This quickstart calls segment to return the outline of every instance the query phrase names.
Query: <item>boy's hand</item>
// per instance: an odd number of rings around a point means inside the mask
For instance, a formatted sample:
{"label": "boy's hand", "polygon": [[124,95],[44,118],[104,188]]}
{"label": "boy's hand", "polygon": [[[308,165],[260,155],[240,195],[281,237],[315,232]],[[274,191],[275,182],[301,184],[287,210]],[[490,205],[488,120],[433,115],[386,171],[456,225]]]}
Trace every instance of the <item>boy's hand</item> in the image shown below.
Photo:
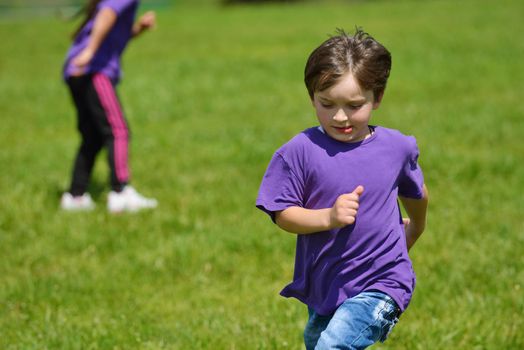
{"label": "boy's hand", "polygon": [[408,250],[409,251],[414,244],[417,239],[423,231],[424,229],[423,227],[422,229],[415,227],[410,218],[403,218],[404,229],[405,231],[406,239]]}
{"label": "boy's hand", "polygon": [[338,228],[353,224],[356,220],[356,216],[359,206],[359,200],[364,190],[364,186],[358,185],[353,192],[345,194],[340,195],[333,206],[330,211],[330,226],[333,228]]}
{"label": "boy's hand", "polygon": [[403,221],[406,238],[407,241],[411,241],[410,240],[413,235],[413,227],[414,226],[410,225],[411,220],[408,218],[402,218]]}
{"label": "boy's hand", "polygon": [[427,188],[424,184],[422,197],[419,199],[408,198],[400,196],[399,197],[409,218],[403,218],[404,228],[405,230],[408,252],[423,232],[424,232],[426,224],[426,216],[429,197]]}

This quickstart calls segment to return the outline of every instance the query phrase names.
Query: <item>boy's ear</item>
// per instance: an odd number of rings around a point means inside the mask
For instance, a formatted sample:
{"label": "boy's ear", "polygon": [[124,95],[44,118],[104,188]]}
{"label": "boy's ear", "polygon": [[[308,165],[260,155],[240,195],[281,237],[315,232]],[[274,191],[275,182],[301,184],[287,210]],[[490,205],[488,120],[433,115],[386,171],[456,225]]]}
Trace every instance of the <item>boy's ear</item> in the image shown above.
{"label": "boy's ear", "polygon": [[373,104],[373,109],[377,109],[380,105],[381,102],[384,95],[384,92],[381,92],[381,93],[377,95]]}

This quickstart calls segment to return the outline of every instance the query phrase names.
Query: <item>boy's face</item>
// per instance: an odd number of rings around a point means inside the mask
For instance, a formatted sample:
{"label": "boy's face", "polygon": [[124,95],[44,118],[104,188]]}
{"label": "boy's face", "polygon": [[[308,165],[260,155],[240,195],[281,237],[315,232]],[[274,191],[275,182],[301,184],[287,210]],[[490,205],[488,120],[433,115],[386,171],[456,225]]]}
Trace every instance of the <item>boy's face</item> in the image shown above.
{"label": "boy's face", "polygon": [[334,139],[343,142],[356,142],[361,141],[370,136],[368,124],[370,120],[372,110],[377,109],[380,104],[380,97],[375,102],[373,91],[361,89],[358,83],[351,73],[347,73],[333,86],[323,91],[315,91],[312,103],[316,111],[317,117],[321,125],[327,134]]}

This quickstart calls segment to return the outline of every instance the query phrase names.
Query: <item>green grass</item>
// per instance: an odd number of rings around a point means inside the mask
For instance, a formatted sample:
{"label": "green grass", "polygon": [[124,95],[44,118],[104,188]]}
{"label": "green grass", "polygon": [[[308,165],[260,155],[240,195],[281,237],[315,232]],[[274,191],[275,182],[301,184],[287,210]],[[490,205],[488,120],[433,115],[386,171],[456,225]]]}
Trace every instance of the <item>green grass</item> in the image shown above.
{"label": "green grass", "polygon": [[159,29],[130,45],[125,57],[125,78],[119,90],[133,131],[132,166],[135,187],[161,201],[157,211],[112,217],[105,210],[108,170],[102,155],[98,160],[91,190],[99,206],[93,213],[69,214],[58,211],[58,198],[68,183],[71,164],[78,141],[73,110],[65,85],[60,81],[60,70],[73,24],[50,18],[2,20],[0,28],[0,116],[0,349],[301,349],[301,333],[308,313],[298,301],[282,299],[277,293],[292,277],[295,237],[278,230],[265,215],[254,208],[259,182],[274,150],[298,132],[316,123],[301,77],[307,54],[339,26],[350,30],[359,24],[392,50],[394,66],[384,101],[374,117],[375,123],[416,135],[431,196],[429,226],[411,254],[418,279],[414,300],[387,342],[375,349],[524,349],[524,141],[523,104],[524,78],[523,3],[519,1],[466,1],[360,1],[346,5],[320,4],[246,7],[193,6],[187,1],[159,12]]}

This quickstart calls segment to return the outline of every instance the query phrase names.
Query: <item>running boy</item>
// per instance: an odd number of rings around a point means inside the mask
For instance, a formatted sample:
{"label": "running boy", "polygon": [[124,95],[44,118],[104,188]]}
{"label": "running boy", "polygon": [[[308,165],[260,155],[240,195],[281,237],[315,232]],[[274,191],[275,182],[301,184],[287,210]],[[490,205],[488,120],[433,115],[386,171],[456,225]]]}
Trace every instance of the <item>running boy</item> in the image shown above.
{"label": "running boy", "polygon": [[[369,124],[372,112],[381,104],[391,66],[391,57],[388,50],[365,32],[358,29],[353,37],[340,30],[311,53],[305,68],[305,83],[319,122],[320,126],[306,129],[276,151],[263,178],[257,200],[257,207],[268,213],[280,228],[297,235],[294,280],[282,290],[281,295],[298,299],[308,306],[309,319],[304,332],[306,349],[362,349],[385,339],[410,301],[415,284],[415,278],[408,252],[425,228],[428,195],[418,161],[418,148],[414,137],[406,136],[395,130]],[[399,197],[409,217],[403,220],[397,201]]]}
{"label": "running boy", "polygon": [[77,112],[78,129],[82,139],[74,164],[71,184],[68,192],[64,193],[61,199],[61,208],[65,210],[89,210],[95,207],[87,189],[96,156],[103,147],[107,147],[112,189],[108,196],[108,208],[109,212],[134,211],[158,206],[156,200],[143,197],[129,184],[130,176],[128,161],[129,129],[115,88],[121,77],[120,58],[129,40],[154,26],[156,21],[154,12],[146,12],[135,24],[134,21],[139,3],[139,0],[90,0],[86,7],[86,17],[74,35],[74,41],[68,52],[64,66],[64,78],[70,90]]}

